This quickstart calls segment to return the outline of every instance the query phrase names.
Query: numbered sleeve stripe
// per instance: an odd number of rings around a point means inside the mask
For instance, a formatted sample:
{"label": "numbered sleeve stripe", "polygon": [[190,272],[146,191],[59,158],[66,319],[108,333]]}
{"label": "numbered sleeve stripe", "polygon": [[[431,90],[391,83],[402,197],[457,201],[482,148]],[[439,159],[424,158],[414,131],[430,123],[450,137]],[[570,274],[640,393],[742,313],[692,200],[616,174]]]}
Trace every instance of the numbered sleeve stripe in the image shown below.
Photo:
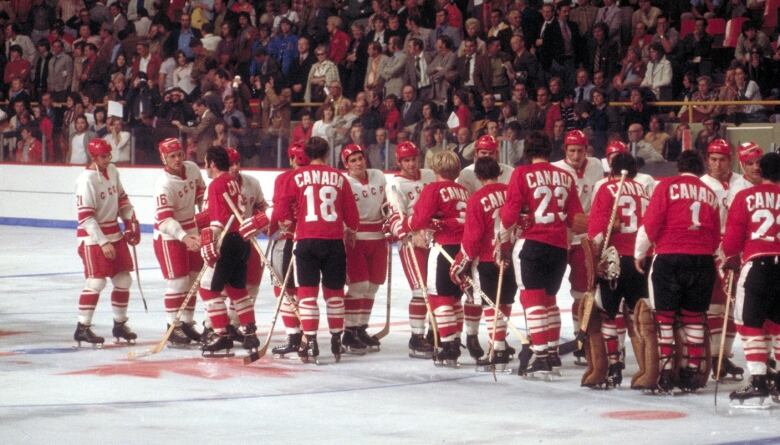
{"label": "numbered sleeve stripe", "polygon": [[84,209],[79,209],[78,214],[78,220],[79,224],[83,224],[87,219],[96,217],[95,216],[95,210],[92,208],[82,208]]}
{"label": "numbered sleeve stripe", "polygon": [[168,218],[174,218],[174,211],[172,208],[168,207],[160,207],[162,208],[158,208],[156,213],[156,217],[158,221],[163,221]]}
{"label": "numbered sleeve stripe", "polygon": [[118,202],[118,207],[121,209],[127,206],[131,206],[130,201],[127,195],[123,194],[119,197]]}

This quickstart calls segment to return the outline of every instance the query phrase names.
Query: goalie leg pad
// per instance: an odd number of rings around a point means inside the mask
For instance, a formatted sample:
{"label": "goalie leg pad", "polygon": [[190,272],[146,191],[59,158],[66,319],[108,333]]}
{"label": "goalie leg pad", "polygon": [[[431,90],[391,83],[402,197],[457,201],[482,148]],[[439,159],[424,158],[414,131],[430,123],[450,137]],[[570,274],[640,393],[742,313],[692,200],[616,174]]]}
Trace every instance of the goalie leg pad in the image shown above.
{"label": "goalie leg pad", "polygon": [[[590,316],[587,328],[587,337],[585,340],[584,345],[587,361],[587,367],[581,379],[581,386],[588,387],[598,387],[605,384],[607,380],[607,373],[608,367],[606,350],[603,336],[602,335],[601,317],[596,312]],[[583,312],[586,305],[581,305]]]}
{"label": "goalie leg pad", "polygon": [[642,349],[637,355],[637,359],[640,365],[640,371],[632,378],[631,385],[632,389],[656,388],[659,376],[659,355],[658,330],[656,326],[656,321],[646,299],[640,299],[635,308],[634,314],[634,323],[636,327],[636,333],[638,337],[638,346]]}

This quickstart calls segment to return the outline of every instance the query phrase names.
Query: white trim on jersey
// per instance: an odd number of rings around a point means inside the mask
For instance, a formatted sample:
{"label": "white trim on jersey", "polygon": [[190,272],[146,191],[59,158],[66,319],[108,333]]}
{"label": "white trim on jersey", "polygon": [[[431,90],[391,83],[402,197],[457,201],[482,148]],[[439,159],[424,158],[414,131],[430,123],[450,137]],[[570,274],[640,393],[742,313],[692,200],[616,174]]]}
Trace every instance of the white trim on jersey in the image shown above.
{"label": "white trim on jersey", "polygon": [[519,291],[526,288],[522,280],[521,269],[521,261],[519,255],[524,245],[525,239],[519,239],[515,242],[512,253],[512,258],[517,286]]}
{"label": "white trim on jersey", "polygon": [[743,314],[745,299],[745,282],[754,262],[749,261],[742,267],[737,284],[733,313],[735,323],[739,325],[743,325]]}

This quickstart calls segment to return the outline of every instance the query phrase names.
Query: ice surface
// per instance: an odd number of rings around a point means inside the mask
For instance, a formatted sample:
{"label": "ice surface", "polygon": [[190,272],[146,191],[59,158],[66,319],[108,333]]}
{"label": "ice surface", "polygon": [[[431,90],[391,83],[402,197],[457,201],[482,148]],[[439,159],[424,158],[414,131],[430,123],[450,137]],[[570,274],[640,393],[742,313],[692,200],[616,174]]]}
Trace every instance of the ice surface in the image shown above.
{"label": "ice surface", "polygon": [[[77,316],[77,298],[84,281],[72,230],[0,226],[0,440],[0,444],[53,443],[59,444],[170,443],[326,443],[350,444],[383,443],[425,444],[446,443],[559,443],[598,444],[780,442],[778,411],[728,413],[728,393],[742,383],[721,384],[718,411],[713,410],[713,382],[697,394],[679,397],[642,395],[625,387],[604,392],[581,388],[578,382],[584,368],[573,365],[572,356],[564,356],[563,377],[555,382],[530,381],[513,374],[499,374],[496,384],[490,374],[474,372],[470,358],[462,356],[460,370],[435,368],[430,361],[407,358],[409,330],[407,320],[408,290],[396,255],[393,265],[391,334],[382,341],[382,352],[359,357],[346,355],[340,364],[319,367],[267,357],[246,368],[236,359],[202,359],[198,350],[165,350],[155,356],[128,362],[128,347],[113,347],[110,340],[111,312],[108,293],[104,291],[94,318],[94,331],[108,340],[104,350],[73,349],[72,336]],[[161,339],[166,326],[161,297],[165,286],[152,251],[150,235],[146,234],[138,247],[142,284],[151,309],[145,314],[134,282],[131,294],[129,325],[139,334],[138,352],[145,350]],[[265,276],[258,303],[258,321],[261,337],[268,332],[274,300]],[[563,311],[563,336],[571,338],[570,300],[566,280],[558,298]],[[380,330],[385,316],[385,287],[378,294],[370,331]],[[641,418],[639,411],[651,411],[651,420],[616,419],[607,415],[621,411]],[[329,336],[322,330],[320,342],[323,356],[328,356]],[[627,381],[636,369],[629,347]],[[283,341],[282,325],[278,323],[273,345]],[[516,304],[514,322],[524,327],[520,307]],[[737,363],[744,363],[741,349],[735,345]],[[483,346],[487,346],[484,322],[480,336]],[[510,333],[509,344],[519,345]]]}

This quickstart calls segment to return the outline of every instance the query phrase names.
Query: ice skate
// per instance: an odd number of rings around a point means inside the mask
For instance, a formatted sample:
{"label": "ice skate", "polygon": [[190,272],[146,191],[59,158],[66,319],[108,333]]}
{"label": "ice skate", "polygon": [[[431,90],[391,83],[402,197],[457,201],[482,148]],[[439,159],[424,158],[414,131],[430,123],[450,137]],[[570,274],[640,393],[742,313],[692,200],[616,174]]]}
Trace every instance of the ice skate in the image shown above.
{"label": "ice skate", "polygon": [[341,338],[342,336],[342,332],[338,332],[336,333],[332,333],[331,342],[331,351],[334,357],[336,363],[340,362],[341,356],[343,351],[343,347]]}
{"label": "ice skate", "polygon": [[505,342],[506,345],[505,350],[507,356],[509,360],[512,360],[516,354],[516,350],[507,343]]}
{"label": "ice skate", "polygon": [[243,339],[242,343],[242,347],[246,350],[251,351],[256,351],[260,344],[260,342],[256,334],[257,328],[254,323],[250,323],[238,329],[239,333]]}
{"label": "ice skate", "polygon": [[476,360],[476,372],[491,372],[495,369],[496,372],[507,373],[512,373],[511,369],[507,367],[510,359],[505,350],[497,350],[493,352],[493,357],[481,358]]}
{"label": "ice skate", "polygon": [[466,348],[468,351],[470,356],[476,360],[479,359],[485,355],[485,353],[479,342],[478,335],[466,335]]}
{"label": "ice skate", "polygon": [[289,334],[287,337],[287,343],[283,345],[277,346],[272,349],[272,353],[275,358],[286,358],[286,354],[296,353],[300,347],[302,335],[301,333],[296,333],[294,334]]}
{"label": "ice skate", "polygon": [[358,328],[353,327],[345,328],[341,341],[346,353],[357,355],[365,355],[367,352],[367,346],[360,339],[358,333]]}
{"label": "ice skate", "polygon": [[103,337],[96,336],[91,330],[89,325],[85,325],[81,323],[77,323],[77,327],[74,333],[74,339],[77,343],[79,348],[81,347],[81,342],[89,343],[98,348],[102,348],[104,341]]}
{"label": "ice skate", "polygon": [[229,337],[226,332],[220,333],[213,331],[210,335],[206,343],[203,344],[202,349],[202,356],[209,358],[222,358],[233,357],[234,355],[231,351],[233,345],[233,341]]}
{"label": "ice skate", "polygon": [[552,367],[549,361],[549,358],[546,351],[541,352],[535,352],[531,362],[527,368],[521,375],[533,378],[550,379],[550,375],[552,372]]}
{"label": "ice skate", "polygon": [[203,325],[205,327],[204,328],[200,336],[200,340],[199,340],[202,345],[208,343],[209,339],[214,332],[214,330],[212,327],[206,326],[205,321]]}
{"label": "ice skate", "polygon": [[668,369],[662,369],[659,375],[658,382],[653,386],[649,386],[643,389],[643,392],[647,394],[662,394],[671,395],[674,388],[674,378],[672,370]]}
{"label": "ice skate", "polygon": [[767,375],[753,375],[751,379],[750,383],[742,389],[731,392],[729,397],[731,401],[731,408],[737,408],[762,409],[766,409],[773,405],[770,400],[770,392],[768,382]]}
{"label": "ice skate", "polygon": [[362,343],[366,345],[368,352],[376,352],[380,350],[380,341],[374,336],[369,335],[367,332],[367,325],[361,325],[357,330],[357,334],[358,338]]}
{"label": "ice skate", "polygon": [[518,361],[518,375],[522,376],[526,373],[531,359],[533,355],[533,352],[530,347],[530,344],[523,344],[519,354],[517,355]]}
{"label": "ice skate", "polygon": [[[187,335],[182,328],[182,324],[174,327],[168,339],[168,348],[181,349],[185,348],[190,345],[191,339]],[[170,324],[168,324],[166,329],[170,329]]]}
{"label": "ice skate", "polygon": [[622,382],[622,370],[626,368],[623,362],[617,362],[609,365],[607,373],[607,385],[614,388],[620,386]]}
{"label": "ice skate", "polygon": [[438,367],[446,367],[457,368],[459,367],[458,358],[460,355],[460,346],[454,341],[448,341],[446,342],[442,342],[440,351],[434,357],[434,364]]}
{"label": "ice skate", "polygon": [[243,333],[235,326],[230,323],[227,327],[227,334],[230,339],[235,343],[243,344],[244,338]]}
{"label": "ice skate", "polygon": [[587,361],[585,352],[584,347],[584,343],[583,346],[578,348],[573,351],[573,355],[575,359],[575,360],[574,364],[580,366],[587,366]]}
{"label": "ice skate", "polygon": [[409,357],[411,358],[432,359],[433,350],[432,346],[426,339],[423,334],[412,334],[410,339],[408,343],[409,351]]}
{"label": "ice skate", "polygon": [[201,333],[196,330],[195,326],[195,322],[186,323],[185,321],[180,324],[181,331],[183,331],[190,340],[196,342],[200,342],[201,338]]}
{"label": "ice skate", "polygon": [[562,376],[561,372],[562,362],[558,353],[556,352],[551,352],[548,356],[548,361],[551,367],[551,374],[558,376]]}
{"label": "ice skate", "polygon": [[733,363],[728,357],[724,357],[721,364],[721,375],[717,376],[718,357],[714,356],[712,359],[712,378],[716,380],[721,380],[727,378],[734,380],[741,381],[744,379],[744,369]]}
{"label": "ice skate", "polygon": [[319,354],[319,349],[316,334],[311,335],[307,335],[306,342],[301,341],[300,345],[298,349],[298,354],[301,359],[304,363],[308,363],[311,361],[316,361]]}
{"label": "ice skate", "polygon": [[115,338],[115,343],[120,345],[121,340],[125,340],[127,344],[135,344],[135,340],[137,339],[137,334],[132,331],[126,324],[126,321],[122,322],[118,322],[114,319],[114,326],[113,324],[112,334]]}
{"label": "ice skate", "polygon": [[695,392],[703,386],[697,377],[698,369],[689,367],[685,367],[680,370],[679,375],[679,386],[682,391],[691,393]]}

